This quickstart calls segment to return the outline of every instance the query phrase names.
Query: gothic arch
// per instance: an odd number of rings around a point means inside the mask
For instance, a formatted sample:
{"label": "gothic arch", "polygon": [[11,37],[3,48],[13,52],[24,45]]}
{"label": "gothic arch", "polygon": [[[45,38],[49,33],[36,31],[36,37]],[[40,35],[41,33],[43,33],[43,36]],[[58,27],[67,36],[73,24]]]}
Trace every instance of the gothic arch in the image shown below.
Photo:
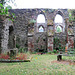
{"label": "gothic arch", "polygon": [[65,18],[65,16],[62,10],[60,9],[61,10],[56,10],[54,13],[53,17],[53,21],[54,23],[55,16],[58,14],[62,16],[64,20]]}
{"label": "gothic arch", "polygon": [[[41,26],[42,25],[45,32],[47,27],[46,21],[46,17],[45,14],[41,9],[40,12],[39,11],[37,15],[36,13],[36,25],[35,23],[36,28],[36,32],[40,31],[39,30],[39,26]],[[39,16],[40,17],[42,17],[41,21],[42,20],[45,22],[39,21],[41,22],[37,22],[37,20],[40,21],[37,19],[41,19],[37,17]],[[40,15],[41,15],[42,16],[40,16]]]}
{"label": "gothic arch", "polygon": [[[45,29],[43,25],[41,25],[38,27],[38,32],[44,32],[45,31]],[[41,28],[41,30],[39,30]],[[42,28],[41,27],[42,27]]]}
{"label": "gothic arch", "polygon": [[37,17],[37,21],[35,22],[40,23],[45,23],[46,21],[45,20],[45,16],[43,14],[39,14]]}
{"label": "gothic arch", "polygon": [[[65,27],[66,29],[65,24],[64,15],[62,11],[60,10],[59,12],[59,10],[54,13],[55,14],[54,17],[54,32],[57,33],[56,30],[57,32],[56,27],[58,26],[62,27],[59,29],[62,29],[62,32],[65,32]],[[60,19],[59,20],[61,19],[61,22],[59,22],[55,23],[55,20],[58,15]]]}

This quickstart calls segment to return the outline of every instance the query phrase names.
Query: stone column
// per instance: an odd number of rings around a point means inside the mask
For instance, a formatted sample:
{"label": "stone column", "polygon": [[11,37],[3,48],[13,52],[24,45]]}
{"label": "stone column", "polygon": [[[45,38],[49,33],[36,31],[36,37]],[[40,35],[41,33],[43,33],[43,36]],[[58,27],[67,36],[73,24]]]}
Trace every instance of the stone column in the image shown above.
{"label": "stone column", "polygon": [[8,19],[5,19],[3,24],[2,33],[1,45],[2,53],[4,53],[8,51],[8,44],[9,34],[9,30]]}
{"label": "stone column", "polygon": [[48,46],[47,51],[50,52],[48,51],[53,51],[53,36],[49,36],[51,37],[48,37]]}
{"label": "stone column", "polygon": [[65,26],[66,30],[66,43],[65,48],[65,52],[67,52],[68,48],[68,32],[69,20],[70,19],[66,18],[65,21],[66,26],[65,24],[66,28]]}
{"label": "stone column", "polygon": [[3,26],[3,22],[1,18],[1,14],[0,17],[0,54],[2,50],[1,43],[2,45],[2,32]]}

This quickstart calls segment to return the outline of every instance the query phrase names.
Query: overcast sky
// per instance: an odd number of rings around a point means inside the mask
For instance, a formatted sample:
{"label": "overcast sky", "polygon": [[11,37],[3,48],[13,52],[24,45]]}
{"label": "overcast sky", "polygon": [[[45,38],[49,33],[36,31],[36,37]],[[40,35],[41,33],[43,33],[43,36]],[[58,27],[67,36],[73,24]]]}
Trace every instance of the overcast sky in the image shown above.
{"label": "overcast sky", "polygon": [[15,2],[17,6],[14,6],[11,2],[10,4],[14,10],[15,9],[17,8],[19,9],[22,8],[20,9],[27,8],[51,8],[56,9],[61,8],[65,9],[63,8],[75,9],[75,0],[15,0]]}

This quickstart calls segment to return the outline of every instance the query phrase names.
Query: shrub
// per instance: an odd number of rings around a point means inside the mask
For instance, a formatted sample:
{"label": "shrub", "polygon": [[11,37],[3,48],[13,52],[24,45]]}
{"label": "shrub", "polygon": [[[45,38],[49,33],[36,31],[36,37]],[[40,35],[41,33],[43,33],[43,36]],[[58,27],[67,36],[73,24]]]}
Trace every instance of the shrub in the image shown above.
{"label": "shrub", "polygon": [[33,50],[32,54],[36,54],[38,52],[34,51]]}
{"label": "shrub", "polygon": [[20,48],[20,45],[18,44],[16,44],[16,48]]}
{"label": "shrub", "polygon": [[55,50],[53,50],[53,53],[57,53],[57,51]]}
{"label": "shrub", "polygon": [[14,59],[15,59],[16,53],[15,49],[14,51],[10,51],[10,54],[9,55],[11,60]]}
{"label": "shrub", "polygon": [[52,51],[48,51],[50,52],[47,52],[47,54],[52,54]]}
{"label": "shrub", "polygon": [[0,59],[9,59],[9,56],[5,54],[0,54]]}
{"label": "shrub", "polygon": [[27,55],[24,53],[20,53],[20,55],[19,53],[17,57],[16,55],[16,59],[21,60],[26,60],[27,59]]}
{"label": "shrub", "polygon": [[26,53],[27,52],[27,48],[20,48],[19,51],[19,53]]}

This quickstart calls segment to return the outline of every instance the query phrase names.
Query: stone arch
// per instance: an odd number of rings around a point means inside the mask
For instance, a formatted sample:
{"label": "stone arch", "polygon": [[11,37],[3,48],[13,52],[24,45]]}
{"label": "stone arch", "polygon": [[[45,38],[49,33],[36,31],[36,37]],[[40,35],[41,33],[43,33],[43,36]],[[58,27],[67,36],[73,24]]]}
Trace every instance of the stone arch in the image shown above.
{"label": "stone arch", "polygon": [[46,13],[42,11],[42,10],[41,8],[38,12],[36,11],[37,12],[36,14],[36,18],[37,20],[37,16],[40,14],[43,14],[45,18],[46,21]]}
{"label": "stone arch", "polygon": [[[38,13],[36,13],[36,20],[37,20],[38,15],[42,14],[44,16],[45,19],[45,22],[46,22],[46,13],[45,13],[41,10]],[[36,21],[37,22],[37,21]]]}
{"label": "stone arch", "polygon": [[[40,32],[44,32],[45,30],[44,26],[42,25],[41,24],[38,28],[39,33]],[[42,27],[42,30],[39,30],[40,27]]]}
{"label": "stone arch", "polygon": [[53,20],[53,22],[56,15],[57,14],[61,15],[64,19],[65,17],[65,16],[62,10],[60,9],[56,10],[54,13],[54,14],[53,18],[54,16]]}
{"label": "stone arch", "polygon": [[39,14],[37,17],[37,23],[45,23],[45,16],[43,14]]}
{"label": "stone arch", "polygon": [[[62,29],[63,31],[61,32],[65,32],[65,27],[66,29],[65,24],[65,20],[64,19],[65,17],[62,11],[60,10],[59,10],[55,12],[54,15],[54,20],[53,18],[54,24],[54,32],[56,32],[56,28],[58,25],[59,24],[60,27],[64,29]],[[62,21],[63,22],[59,23],[58,22],[56,27],[55,19],[57,15],[59,16]]]}
{"label": "stone arch", "polygon": [[58,14],[62,16],[63,18],[64,16],[64,15],[62,11],[58,10],[56,14]]}
{"label": "stone arch", "polygon": [[[35,23],[36,28],[36,32],[38,32],[38,29],[40,25],[42,25],[44,29],[45,32],[47,27],[46,21],[46,17],[45,14],[41,9],[40,12],[39,11],[36,15],[36,25]],[[42,22],[38,23],[37,20],[39,15],[42,15],[44,20],[44,22]]]}

